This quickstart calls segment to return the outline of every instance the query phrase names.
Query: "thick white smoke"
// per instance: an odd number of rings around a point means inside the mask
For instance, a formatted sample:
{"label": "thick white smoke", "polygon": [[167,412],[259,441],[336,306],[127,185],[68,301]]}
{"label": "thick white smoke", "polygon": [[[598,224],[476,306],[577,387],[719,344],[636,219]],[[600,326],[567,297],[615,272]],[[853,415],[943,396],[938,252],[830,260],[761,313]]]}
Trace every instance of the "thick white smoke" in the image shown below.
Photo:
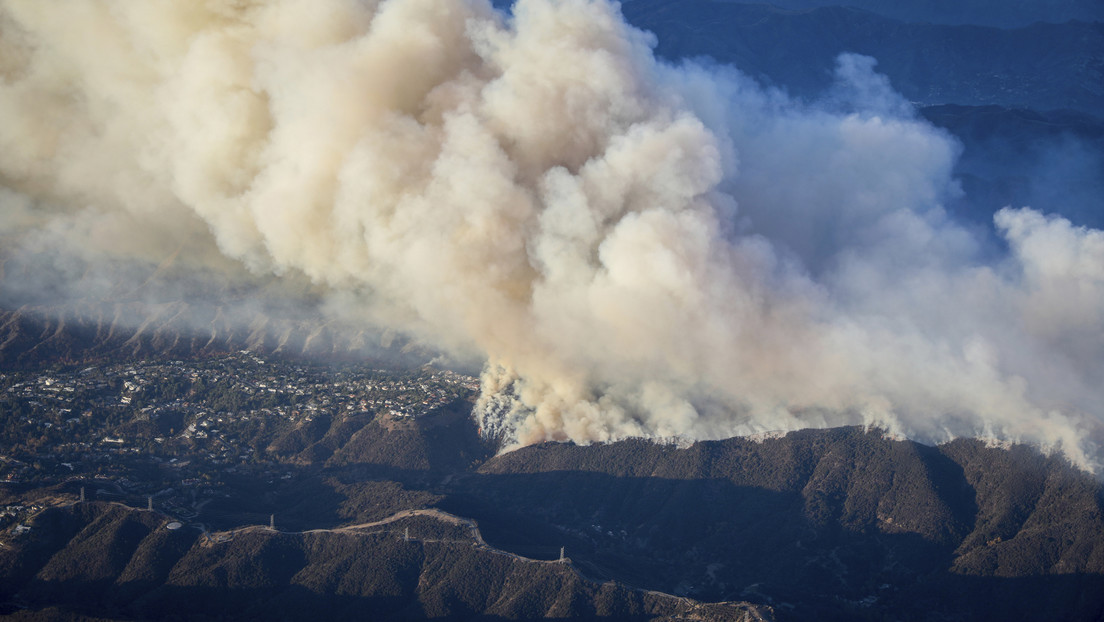
{"label": "thick white smoke", "polygon": [[607,0],[518,0],[511,18],[495,12],[486,0],[162,0],[3,0],[0,4],[0,235],[23,251],[63,247],[91,258],[157,260],[172,248],[182,262],[226,269],[227,258],[257,274],[304,275],[327,291],[333,307],[453,353],[487,360],[478,415],[485,430],[518,445],[545,440],[605,441],[631,436],[713,438],[772,430],[864,423],[929,442],[965,435],[1028,441],[1063,451],[1082,466],[1098,469],[1101,456],[1095,444],[1104,405],[1104,234],[1026,209],[1003,209],[994,222],[1010,250],[994,261],[974,233],[949,219],[940,204],[959,192],[951,174],[958,147],[949,137],[916,118],[864,56],[840,57],[835,88],[813,105],[755,85],[732,68],[657,62],[650,35],[632,29]]}

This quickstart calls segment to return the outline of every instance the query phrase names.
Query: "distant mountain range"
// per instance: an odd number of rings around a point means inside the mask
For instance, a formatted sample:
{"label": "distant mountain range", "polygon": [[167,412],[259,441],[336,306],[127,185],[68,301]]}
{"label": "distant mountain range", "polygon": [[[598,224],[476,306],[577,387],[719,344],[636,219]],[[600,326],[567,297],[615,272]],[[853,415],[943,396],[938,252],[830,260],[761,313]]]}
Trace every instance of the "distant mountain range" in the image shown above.
{"label": "distant mountain range", "polygon": [[953,134],[962,144],[962,153],[956,165],[955,176],[962,186],[964,194],[947,207],[959,217],[969,222],[989,225],[994,212],[1006,206],[1030,206],[1071,219],[1075,224],[1104,229],[1104,210],[1100,201],[1104,194],[1104,118],[1073,111],[1040,112],[1019,108],[947,104],[922,108],[919,112],[922,117]]}
{"label": "distant mountain range", "polygon": [[[977,25],[1007,28],[1027,26],[1037,22],[1060,23],[1072,20],[1091,21],[1104,21],[1104,5],[1093,0],[895,0],[775,0],[769,4],[789,9],[807,9],[831,6],[845,6],[857,8],[903,21],[955,25]],[[731,2],[734,0],[713,0],[717,2]]]}
{"label": "distant mountain range", "polygon": [[1015,29],[908,22],[841,5],[794,12],[769,5],[703,0],[631,0],[622,5],[626,17],[633,25],[658,34],[657,53],[671,59],[705,56],[734,65],[747,74],[803,97],[814,97],[829,85],[835,56],[847,51],[875,57],[878,71],[889,76],[895,89],[920,106],[953,103],[963,105],[994,105],[1042,110],[1073,109],[1099,116],[1104,107],[1104,24],[1097,22],[1040,23]]}

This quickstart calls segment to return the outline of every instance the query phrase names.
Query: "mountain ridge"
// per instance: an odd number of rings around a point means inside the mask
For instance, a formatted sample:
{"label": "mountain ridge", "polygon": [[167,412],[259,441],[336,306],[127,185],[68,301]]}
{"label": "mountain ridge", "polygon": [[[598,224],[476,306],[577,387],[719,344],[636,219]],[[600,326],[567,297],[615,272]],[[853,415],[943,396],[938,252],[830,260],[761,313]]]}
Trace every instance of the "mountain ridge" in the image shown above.
{"label": "mountain ridge", "polygon": [[[68,522],[73,535],[19,591],[27,610],[13,611],[12,619],[34,619],[37,603],[49,602],[53,607],[76,614],[155,618],[211,616],[224,617],[233,606],[234,617],[272,616],[281,619],[361,619],[367,613],[375,619],[404,619],[447,616],[486,619],[516,618],[663,620],[675,619],[772,620],[770,608],[741,603],[701,603],[652,591],[636,590],[612,583],[596,584],[580,576],[568,562],[540,562],[485,548],[478,540],[436,538],[432,525],[407,521],[396,524],[397,533],[362,533],[347,529],[292,533],[260,528],[201,535],[193,530],[167,530],[168,516],[109,504],[93,502],[48,510],[38,522]],[[83,563],[89,549],[106,550],[115,567],[102,569]],[[372,560],[387,559],[382,568]]]}

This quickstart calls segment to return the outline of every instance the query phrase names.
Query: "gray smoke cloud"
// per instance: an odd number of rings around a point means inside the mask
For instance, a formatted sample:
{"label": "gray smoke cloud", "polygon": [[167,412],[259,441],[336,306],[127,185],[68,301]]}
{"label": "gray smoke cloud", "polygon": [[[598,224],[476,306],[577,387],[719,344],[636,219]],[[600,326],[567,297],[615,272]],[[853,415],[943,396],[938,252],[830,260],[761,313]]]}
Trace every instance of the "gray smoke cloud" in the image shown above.
{"label": "gray smoke cloud", "polygon": [[818,103],[804,103],[761,87],[733,69],[700,62],[665,65],[652,56],[653,36],[626,25],[616,4],[602,0],[518,0],[510,17],[497,12],[484,0],[77,1],[3,0],[0,11],[0,236],[17,254],[65,251],[89,263],[162,261],[170,248],[176,264],[190,270],[311,283],[331,313],[403,333],[457,357],[486,360],[476,414],[484,430],[514,446],[547,440],[608,441],[632,436],[699,439],[861,422],[929,443],[966,435],[1029,442],[1064,453],[1083,468],[1100,469],[1099,435],[1104,399],[1104,233],[1023,207],[1002,209],[993,223],[1011,250],[993,260],[974,231],[955,222],[941,206],[961,193],[951,173],[960,147],[949,136],[918,118],[865,56],[838,58],[836,86]]}

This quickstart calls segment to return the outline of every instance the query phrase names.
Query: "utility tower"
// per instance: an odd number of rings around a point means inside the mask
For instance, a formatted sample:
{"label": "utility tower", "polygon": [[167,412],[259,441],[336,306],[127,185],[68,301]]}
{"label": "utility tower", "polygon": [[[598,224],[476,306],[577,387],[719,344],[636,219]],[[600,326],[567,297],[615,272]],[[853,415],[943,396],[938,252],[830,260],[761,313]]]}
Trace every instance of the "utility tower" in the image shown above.
{"label": "utility tower", "polygon": [[85,487],[82,486],[80,490],[80,502],[83,503],[86,501],[85,491]]}
{"label": "utility tower", "polygon": [[409,533],[409,529],[407,526],[404,531],[404,542],[409,542],[410,538]]}
{"label": "utility tower", "polygon": [[559,559],[558,561],[560,562],[564,562],[565,560],[565,547],[561,547]]}
{"label": "utility tower", "polygon": [[269,528],[273,530],[275,530],[274,518],[274,514],[270,514],[270,519]]}
{"label": "utility tower", "polygon": [[153,510],[153,505],[152,496],[148,496],[147,499],[148,503],[147,504],[147,508],[148,512]]}

